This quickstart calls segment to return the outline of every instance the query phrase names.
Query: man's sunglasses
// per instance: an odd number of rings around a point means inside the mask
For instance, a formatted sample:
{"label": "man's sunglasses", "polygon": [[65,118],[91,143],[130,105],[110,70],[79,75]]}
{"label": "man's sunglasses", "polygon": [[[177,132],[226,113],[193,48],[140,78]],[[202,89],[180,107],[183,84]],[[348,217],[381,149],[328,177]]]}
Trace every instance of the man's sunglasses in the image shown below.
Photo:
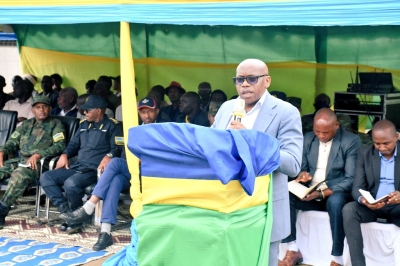
{"label": "man's sunglasses", "polygon": [[244,82],[246,80],[248,84],[253,85],[257,83],[259,77],[268,76],[268,74],[263,74],[265,75],[256,76],[238,77],[233,77],[233,81],[235,85],[242,85]]}
{"label": "man's sunglasses", "polygon": [[84,112],[88,113],[92,110],[96,109],[97,108],[93,108],[91,109],[85,109]]}

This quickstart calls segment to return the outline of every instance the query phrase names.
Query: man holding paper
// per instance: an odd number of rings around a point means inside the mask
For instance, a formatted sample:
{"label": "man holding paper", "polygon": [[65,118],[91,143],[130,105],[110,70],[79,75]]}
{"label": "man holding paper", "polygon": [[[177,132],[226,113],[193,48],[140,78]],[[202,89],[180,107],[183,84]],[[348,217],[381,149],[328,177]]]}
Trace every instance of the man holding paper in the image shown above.
{"label": "man holding paper", "polygon": [[[387,120],[381,120],[374,125],[372,132],[373,145],[364,146],[360,150],[357,157],[356,170],[352,192],[352,196],[356,201],[347,204],[343,209],[344,227],[350,251],[352,265],[362,266],[366,264],[363,252],[363,241],[360,224],[363,223],[374,222],[379,218],[385,218],[400,228],[400,157],[396,157],[399,145],[398,138],[398,134],[393,123]],[[388,195],[388,200],[371,204],[360,194],[360,189],[370,192],[373,198],[378,199]]]}
{"label": "man holding paper", "polygon": [[315,114],[313,128],[314,131],[305,134],[304,141],[301,173],[297,176],[296,181],[312,186],[326,180],[318,188],[310,193],[302,199],[300,199],[290,192],[290,208],[291,234],[281,243],[287,243],[288,249],[284,258],[279,264],[279,266],[293,265],[302,261],[302,255],[296,243],[296,210],[307,210],[327,211],[329,215],[333,242],[332,253],[332,261],[330,265],[343,265],[343,251],[345,234],[343,228],[342,209],[345,204],[351,200],[351,191],[355,169],[356,156],[361,143],[359,137],[341,128],[333,111],[327,108],[322,108]]}
{"label": "man holding paper", "polygon": [[[47,156],[60,154],[65,147],[65,129],[62,122],[50,116],[51,107],[50,100],[47,96],[40,95],[34,98],[31,111],[35,117],[24,121],[13,133],[10,138],[0,149],[0,179],[11,177],[6,190],[0,202],[0,230],[5,226],[5,218],[9,212],[10,208],[23,193],[28,185],[39,178],[39,170],[40,158]],[[5,155],[15,154],[18,150],[20,157],[13,159],[5,160]]]}

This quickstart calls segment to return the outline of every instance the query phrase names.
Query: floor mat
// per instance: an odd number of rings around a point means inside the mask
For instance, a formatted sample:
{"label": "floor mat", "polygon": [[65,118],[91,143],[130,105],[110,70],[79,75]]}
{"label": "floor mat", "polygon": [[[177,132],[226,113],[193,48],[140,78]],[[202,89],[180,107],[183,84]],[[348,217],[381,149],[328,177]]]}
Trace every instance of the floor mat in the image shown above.
{"label": "floor mat", "polygon": [[29,266],[36,265],[79,265],[102,257],[106,255],[107,251],[93,251],[93,249],[74,246],[70,246],[56,243],[48,243],[31,240],[25,240],[17,238],[10,238],[0,237],[0,266],[11,265],[16,265],[21,266],[25,265]]}
{"label": "floor mat", "polygon": [[[16,208],[11,210],[6,218],[6,225],[0,232],[1,237],[14,238],[34,240],[42,242],[57,243],[72,246],[78,246],[91,249],[98,239],[99,234],[98,229],[92,224],[85,224],[81,232],[69,235],[59,229],[62,221],[55,222],[54,225],[44,224],[39,224],[37,219],[34,216],[34,206],[29,205],[17,205]],[[106,249],[108,255],[117,252],[130,243],[131,239],[130,229],[130,222],[126,228],[121,229],[111,232],[114,244]],[[124,204],[124,210],[120,211],[119,215],[116,219],[126,219],[126,215],[129,214],[129,206]],[[50,219],[58,218],[59,214],[50,213]],[[42,221],[45,213],[41,213],[41,219]],[[122,213],[124,217],[119,217]],[[51,210],[55,210],[54,206]]]}

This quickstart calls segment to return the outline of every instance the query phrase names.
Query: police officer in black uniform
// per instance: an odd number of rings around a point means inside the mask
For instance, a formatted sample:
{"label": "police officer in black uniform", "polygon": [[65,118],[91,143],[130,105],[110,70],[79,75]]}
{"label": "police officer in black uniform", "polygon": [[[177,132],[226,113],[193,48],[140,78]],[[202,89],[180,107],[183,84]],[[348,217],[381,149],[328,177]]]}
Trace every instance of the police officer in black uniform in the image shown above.
{"label": "police officer in black uniform", "polygon": [[[78,130],[69,143],[58,161],[55,170],[43,173],[40,178],[40,183],[46,194],[61,213],[69,212],[78,208],[83,205],[82,198],[84,195],[84,188],[97,182],[97,171],[103,171],[110,160],[114,157],[119,157],[123,148],[122,129],[121,125],[117,120],[109,118],[105,113],[107,102],[104,98],[96,95],[90,95],[81,107],[84,111],[86,119],[81,120]],[[82,227],[82,223],[69,225],[64,223],[60,229],[70,234],[76,232]],[[77,155],[77,161],[70,166],[67,160]],[[64,186],[65,196],[64,196],[60,187]]]}

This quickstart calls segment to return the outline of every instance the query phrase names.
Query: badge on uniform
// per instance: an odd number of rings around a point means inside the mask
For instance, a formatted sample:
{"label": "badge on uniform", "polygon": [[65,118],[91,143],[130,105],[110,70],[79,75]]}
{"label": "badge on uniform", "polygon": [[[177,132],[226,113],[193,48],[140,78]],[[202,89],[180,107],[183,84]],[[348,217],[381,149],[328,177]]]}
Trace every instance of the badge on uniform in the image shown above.
{"label": "badge on uniform", "polygon": [[124,145],[124,137],[117,137],[116,135],[115,140],[115,144],[118,145]]}
{"label": "badge on uniform", "polygon": [[11,134],[11,138],[17,138],[21,135],[20,134],[18,131],[14,131],[12,135]]}
{"label": "badge on uniform", "polygon": [[60,141],[61,140],[65,139],[64,134],[62,132],[55,134],[53,137],[53,141],[56,142]]}

